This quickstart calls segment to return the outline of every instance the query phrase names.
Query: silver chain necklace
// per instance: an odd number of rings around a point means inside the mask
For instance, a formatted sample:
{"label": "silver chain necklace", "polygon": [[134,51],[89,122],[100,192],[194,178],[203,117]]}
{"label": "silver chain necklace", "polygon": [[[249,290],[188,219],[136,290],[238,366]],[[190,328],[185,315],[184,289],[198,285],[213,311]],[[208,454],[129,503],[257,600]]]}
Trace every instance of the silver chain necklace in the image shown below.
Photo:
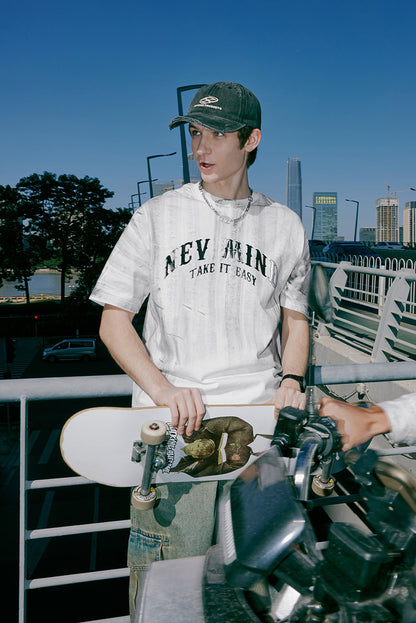
{"label": "silver chain necklace", "polygon": [[238,217],[234,218],[228,217],[220,213],[215,206],[211,204],[206,196],[203,186],[202,180],[199,184],[199,188],[201,192],[202,196],[204,200],[208,206],[216,215],[220,220],[228,224],[235,224],[242,220],[246,215],[248,211],[253,200],[252,190],[250,188],[250,195],[248,198],[247,205],[243,211]]}

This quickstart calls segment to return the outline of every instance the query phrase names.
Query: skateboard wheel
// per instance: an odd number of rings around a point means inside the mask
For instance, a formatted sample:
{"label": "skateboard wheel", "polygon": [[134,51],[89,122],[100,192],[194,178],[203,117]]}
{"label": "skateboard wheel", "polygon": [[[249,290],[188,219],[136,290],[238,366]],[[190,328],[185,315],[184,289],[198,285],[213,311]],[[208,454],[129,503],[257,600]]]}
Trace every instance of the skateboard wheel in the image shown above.
{"label": "skateboard wheel", "polygon": [[142,427],[141,432],[141,437],[142,441],[148,445],[157,445],[163,442],[166,436],[167,430],[166,424],[159,420],[154,420],[145,423]]}
{"label": "skateboard wheel", "polygon": [[142,495],[140,485],[133,490],[131,498],[131,502],[133,507],[139,510],[147,510],[153,507],[158,497],[156,488],[152,487],[147,495]]}

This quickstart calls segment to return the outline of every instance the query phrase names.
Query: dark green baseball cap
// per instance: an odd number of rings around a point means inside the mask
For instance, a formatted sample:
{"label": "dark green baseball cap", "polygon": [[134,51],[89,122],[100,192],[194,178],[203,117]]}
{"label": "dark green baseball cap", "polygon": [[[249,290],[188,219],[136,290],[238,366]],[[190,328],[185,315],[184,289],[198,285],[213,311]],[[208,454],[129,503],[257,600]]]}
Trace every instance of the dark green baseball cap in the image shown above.
{"label": "dark green baseball cap", "polygon": [[218,82],[209,85],[205,85],[198,90],[190,105],[187,115],[175,117],[169,125],[170,130],[184,123],[192,123],[204,126],[211,130],[226,133],[234,132],[245,126],[261,129],[261,108],[258,100],[253,93],[240,84],[229,82]]}

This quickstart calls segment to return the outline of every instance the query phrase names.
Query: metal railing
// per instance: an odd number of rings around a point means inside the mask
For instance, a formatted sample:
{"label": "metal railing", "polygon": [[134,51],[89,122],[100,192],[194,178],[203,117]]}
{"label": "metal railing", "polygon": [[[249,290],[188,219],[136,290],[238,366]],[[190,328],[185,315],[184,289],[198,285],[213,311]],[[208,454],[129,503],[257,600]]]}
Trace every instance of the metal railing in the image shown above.
{"label": "metal railing", "polygon": [[[356,382],[416,379],[416,365],[413,348],[416,343],[414,290],[416,275],[413,271],[405,268],[398,271],[388,270],[384,267],[363,267],[344,262],[338,265],[320,262],[332,274],[330,284],[335,310],[334,321],[329,325],[320,325],[319,330],[328,332],[339,339],[353,339],[356,346],[371,352],[373,364],[342,366],[315,366],[312,370],[312,381],[316,386]],[[27,523],[28,494],[29,490],[90,484],[86,479],[79,477],[28,480],[28,402],[38,400],[111,397],[131,395],[131,380],[125,375],[107,376],[0,380],[0,401],[4,403],[20,402],[20,489],[19,498],[20,508],[19,531],[19,623],[26,623],[26,598],[28,590],[68,584],[118,578],[128,576],[128,568],[116,569],[43,578],[27,579],[27,545],[30,540],[129,528],[131,522],[127,520],[28,530]],[[103,620],[107,623],[128,623],[129,616]],[[410,325],[404,332],[403,324]]]}
{"label": "metal railing", "polygon": [[[27,543],[34,539],[51,538],[55,537],[129,528],[130,521],[126,520],[28,530],[27,525],[28,490],[91,484],[88,480],[81,477],[72,477],[38,480],[27,480],[28,452],[28,403],[32,400],[36,400],[124,396],[131,394],[131,380],[125,376],[117,375],[113,376],[9,380],[0,381],[0,387],[3,402],[20,402],[20,507],[19,534],[19,623],[26,623],[26,595],[28,590],[71,584],[124,577],[128,576],[129,572],[128,568],[114,569],[31,579],[27,578]],[[364,381],[402,380],[416,378],[416,361],[367,365],[350,365],[315,366],[312,371],[313,385],[350,383],[357,380]],[[128,615],[110,619],[101,619],[102,623],[129,623]]]}
{"label": "metal railing", "polygon": [[371,355],[371,361],[377,362],[416,359],[416,272],[410,268],[402,268],[397,271],[387,269],[385,265],[377,267],[357,265],[344,261],[337,264],[330,262],[319,262],[330,274],[330,289],[333,301],[334,315],[332,322],[321,327],[322,330],[339,339],[347,340],[357,348]]}
{"label": "metal railing", "polygon": [[[26,623],[26,599],[28,590],[64,585],[125,577],[129,575],[129,568],[114,569],[66,575],[28,579],[27,566],[27,543],[31,540],[130,528],[130,520],[126,520],[28,530],[27,524],[28,508],[28,491],[36,489],[44,489],[91,484],[91,482],[81,477],[72,477],[35,480],[28,480],[28,405],[30,401],[40,400],[127,396],[132,394],[132,382],[126,375],[113,375],[109,376],[48,378],[42,379],[18,379],[0,381],[1,403],[20,402],[20,456],[19,481],[19,623]],[[106,623],[129,623],[130,619],[128,615],[110,619],[105,619]]]}

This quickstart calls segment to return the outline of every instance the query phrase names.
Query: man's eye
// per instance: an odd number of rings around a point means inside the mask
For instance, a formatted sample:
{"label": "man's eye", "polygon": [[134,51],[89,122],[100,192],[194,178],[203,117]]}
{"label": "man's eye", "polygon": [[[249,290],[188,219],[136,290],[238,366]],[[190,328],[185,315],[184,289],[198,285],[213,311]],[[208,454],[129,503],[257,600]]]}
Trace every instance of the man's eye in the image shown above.
{"label": "man's eye", "polygon": [[191,136],[196,136],[200,134],[200,132],[199,131],[195,129],[191,129],[190,132]]}
{"label": "man's eye", "polygon": [[224,136],[224,133],[219,131],[216,131],[215,134],[217,136]]}

